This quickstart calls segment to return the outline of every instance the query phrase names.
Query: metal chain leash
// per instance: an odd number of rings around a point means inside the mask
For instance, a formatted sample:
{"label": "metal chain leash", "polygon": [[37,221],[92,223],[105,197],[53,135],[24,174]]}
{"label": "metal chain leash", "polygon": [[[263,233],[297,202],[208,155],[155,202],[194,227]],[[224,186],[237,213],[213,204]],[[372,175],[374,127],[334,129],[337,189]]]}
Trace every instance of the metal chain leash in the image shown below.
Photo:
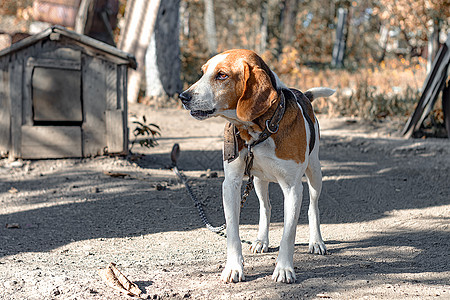
{"label": "metal chain leash", "polygon": [[202,203],[200,202],[191,189],[188,183],[184,177],[179,171],[177,167],[177,161],[180,153],[180,149],[178,144],[174,144],[171,154],[172,166],[173,171],[181,181],[185,187],[189,195],[193,201],[194,205],[197,209],[200,217],[202,221],[206,228],[213,232],[218,233],[226,228],[226,225],[224,224],[218,227],[212,226],[208,220],[204,212]]}
{"label": "metal chain leash", "polygon": [[241,199],[241,208],[243,207],[251,191],[253,190],[254,186],[253,180],[254,178],[252,174],[251,176],[251,170],[253,166],[253,161],[254,157],[252,149],[253,145],[249,143],[248,148],[248,152],[246,157],[245,158],[245,168],[244,175],[248,175],[248,178],[244,192]]}

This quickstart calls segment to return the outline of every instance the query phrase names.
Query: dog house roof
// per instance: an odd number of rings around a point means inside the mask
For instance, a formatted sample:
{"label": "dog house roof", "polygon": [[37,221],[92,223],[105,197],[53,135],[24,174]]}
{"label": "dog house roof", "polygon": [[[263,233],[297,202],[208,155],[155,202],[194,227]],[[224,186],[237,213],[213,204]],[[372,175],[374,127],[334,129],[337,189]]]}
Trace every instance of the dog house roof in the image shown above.
{"label": "dog house roof", "polygon": [[0,51],[0,57],[13,53],[29,46],[39,41],[49,37],[53,34],[58,34],[64,36],[77,42],[94,48],[104,52],[110,55],[123,59],[131,68],[136,69],[137,65],[136,60],[134,56],[118,49],[117,48],[92,38],[85,35],[79,34],[64,27],[55,25],[39,33],[24,39],[14,44],[8,48],[4,49]]}

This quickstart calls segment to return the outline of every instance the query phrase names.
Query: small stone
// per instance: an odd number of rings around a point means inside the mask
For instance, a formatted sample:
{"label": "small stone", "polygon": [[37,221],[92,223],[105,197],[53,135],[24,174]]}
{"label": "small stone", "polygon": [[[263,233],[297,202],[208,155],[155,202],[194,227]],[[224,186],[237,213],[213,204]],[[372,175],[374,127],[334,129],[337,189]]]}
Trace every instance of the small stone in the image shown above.
{"label": "small stone", "polygon": [[15,194],[18,193],[18,189],[14,188],[16,187],[12,187],[7,191],[11,194]]}
{"label": "small stone", "polygon": [[161,191],[165,190],[166,188],[166,187],[160,184],[157,184],[156,186],[156,190]]}

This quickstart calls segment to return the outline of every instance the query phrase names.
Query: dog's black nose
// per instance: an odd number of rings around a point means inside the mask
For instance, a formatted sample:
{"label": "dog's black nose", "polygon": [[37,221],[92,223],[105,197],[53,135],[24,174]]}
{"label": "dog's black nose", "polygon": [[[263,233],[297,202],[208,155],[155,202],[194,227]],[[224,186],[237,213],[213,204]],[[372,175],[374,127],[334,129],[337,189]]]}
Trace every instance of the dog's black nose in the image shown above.
{"label": "dog's black nose", "polygon": [[183,104],[187,104],[190,100],[191,102],[192,96],[189,92],[185,91],[183,92],[179,95],[179,97]]}

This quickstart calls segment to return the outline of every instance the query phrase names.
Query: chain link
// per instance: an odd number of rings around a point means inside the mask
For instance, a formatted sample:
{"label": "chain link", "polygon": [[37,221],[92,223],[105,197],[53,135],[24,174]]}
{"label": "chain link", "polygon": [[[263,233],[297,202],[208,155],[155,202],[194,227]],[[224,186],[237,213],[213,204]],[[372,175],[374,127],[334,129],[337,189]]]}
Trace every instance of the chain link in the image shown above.
{"label": "chain link", "polygon": [[245,169],[244,174],[248,176],[248,180],[243,194],[241,200],[241,208],[243,207],[250,193],[253,189],[254,187],[253,180],[254,178],[252,174],[251,176],[251,170],[253,165],[253,161],[254,157],[252,149],[252,144],[248,145],[248,152],[246,157],[245,158]]}

